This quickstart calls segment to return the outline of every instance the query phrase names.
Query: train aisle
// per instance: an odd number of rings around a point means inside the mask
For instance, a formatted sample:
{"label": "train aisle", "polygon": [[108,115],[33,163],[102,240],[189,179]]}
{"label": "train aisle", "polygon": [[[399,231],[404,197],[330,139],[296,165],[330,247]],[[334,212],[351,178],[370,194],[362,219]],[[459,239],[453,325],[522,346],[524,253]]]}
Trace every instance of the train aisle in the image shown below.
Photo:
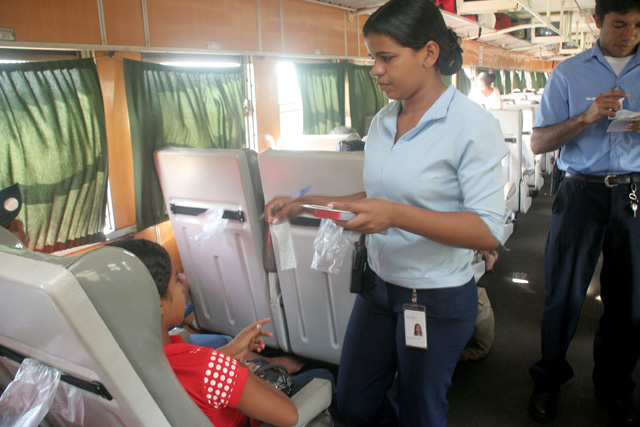
{"label": "train aisle", "polygon": [[[529,212],[518,217],[514,233],[505,245],[509,250],[499,249],[499,258],[493,273],[485,274],[478,283],[486,288],[495,316],[495,340],[489,353],[483,360],[462,362],[458,365],[449,394],[450,408],[447,421],[450,427],[502,427],[541,426],[529,417],[527,407],[533,384],[528,372],[528,367],[540,357],[539,336],[544,298],[543,258],[545,241],[551,217],[551,207],[554,197],[548,194],[550,185],[546,184],[534,200]],[[558,417],[547,426],[612,426],[605,408],[595,399],[591,378],[593,337],[602,304],[597,299],[597,284],[592,283],[574,339],[571,344],[567,357],[575,372],[575,377],[562,387],[559,396]],[[640,408],[640,395],[637,391],[634,396],[634,404]],[[635,368],[634,380],[640,383],[640,368]],[[529,283],[514,283],[513,278],[524,280]]]}

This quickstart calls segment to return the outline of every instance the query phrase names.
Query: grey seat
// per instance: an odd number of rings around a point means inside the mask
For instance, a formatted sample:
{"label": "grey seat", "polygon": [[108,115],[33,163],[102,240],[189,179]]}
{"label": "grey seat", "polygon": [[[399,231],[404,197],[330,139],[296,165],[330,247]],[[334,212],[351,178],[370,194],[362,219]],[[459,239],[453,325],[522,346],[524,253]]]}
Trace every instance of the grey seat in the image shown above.
{"label": "grey seat", "polygon": [[[212,426],[210,422],[186,393],[173,372],[164,354],[160,333],[160,314],[157,289],[145,266],[133,255],[117,247],[103,247],[74,256],[60,257],[13,248],[11,236],[0,227],[0,320],[0,388],[4,390],[12,380],[23,358],[29,357],[63,372],[66,381],[81,390],[84,406],[84,426]],[[328,380],[315,379],[292,398],[299,411],[299,426],[307,424],[331,404],[331,386]],[[62,417],[51,412],[41,425],[63,426],[68,425]]]}
{"label": "grey seat", "polygon": [[[276,283],[269,283],[263,263],[263,232],[264,222],[259,217],[265,207],[257,160],[257,153],[252,150],[169,148],[156,151],[155,156],[156,168],[181,258],[191,289],[191,297],[195,306],[195,316],[198,327],[205,330],[234,336],[249,324],[266,317],[272,318],[272,322],[264,327],[275,335],[265,340],[268,346],[289,352],[289,347],[283,310],[279,302],[280,292]],[[207,225],[205,217],[208,209],[224,210],[228,222],[223,229],[199,241],[193,239],[203,232],[203,227]]]}
{"label": "grey seat", "polygon": [[[339,274],[330,274],[312,269],[313,243],[318,231],[319,219],[306,216],[291,221],[292,242],[298,266],[294,269],[283,269],[279,244],[274,238],[278,282],[282,292],[282,299],[287,318],[288,335],[292,351],[296,354],[338,365],[346,327],[355,299],[355,294],[350,293],[351,253],[347,254]],[[259,154],[260,170],[265,198],[268,202],[275,197],[289,195],[310,184],[312,190],[307,194],[333,195],[338,196],[356,193],[364,190],[363,177],[364,155],[363,151],[293,151],[268,149]],[[272,277],[277,273],[269,273]]]}
{"label": "grey seat", "polygon": [[[159,327],[160,316],[157,290],[149,273],[139,260],[119,248],[105,247],[75,256],[60,257],[0,246],[0,333],[0,386],[4,389],[13,378],[22,358],[28,356],[48,366],[56,368],[72,378],[72,382],[85,386],[89,390],[82,390],[85,426],[163,426],[178,425],[211,426],[210,422],[188,396],[173,373],[163,353]],[[51,425],[67,425],[59,415],[50,414],[45,421]]]}

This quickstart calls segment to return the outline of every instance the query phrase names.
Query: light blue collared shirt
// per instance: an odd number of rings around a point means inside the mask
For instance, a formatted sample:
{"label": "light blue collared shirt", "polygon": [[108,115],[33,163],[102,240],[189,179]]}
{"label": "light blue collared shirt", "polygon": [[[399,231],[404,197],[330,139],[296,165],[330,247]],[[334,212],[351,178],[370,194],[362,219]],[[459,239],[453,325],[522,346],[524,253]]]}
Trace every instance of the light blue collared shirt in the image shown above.
{"label": "light blue collared shirt", "polygon": [[[394,144],[401,103],[396,101],[385,106],[373,119],[365,147],[364,182],[367,195],[441,212],[472,211],[479,215],[497,239],[501,240],[504,229],[504,181],[501,160],[508,152],[498,121],[491,114],[450,86],[424,115],[414,129],[407,132]],[[368,248],[368,264],[383,280],[403,287],[419,289],[453,287],[463,285],[472,279],[472,250],[447,246],[397,228],[390,228],[386,232],[369,235]]]}
{"label": "light blue collared shirt", "polygon": [[[620,75],[616,75],[604,56],[598,42],[593,48],[564,61],[555,68],[546,84],[540,106],[535,117],[534,128],[558,124],[586,111],[598,94],[612,90],[616,86],[629,95],[623,102],[623,108],[640,113],[640,48],[626,66]],[[559,168],[570,173],[601,176],[634,172],[640,172],[640,132],[605,132],[611,121],[605,116],[599,122],[589,126],[573,138],[563,147],[558,164]]]}

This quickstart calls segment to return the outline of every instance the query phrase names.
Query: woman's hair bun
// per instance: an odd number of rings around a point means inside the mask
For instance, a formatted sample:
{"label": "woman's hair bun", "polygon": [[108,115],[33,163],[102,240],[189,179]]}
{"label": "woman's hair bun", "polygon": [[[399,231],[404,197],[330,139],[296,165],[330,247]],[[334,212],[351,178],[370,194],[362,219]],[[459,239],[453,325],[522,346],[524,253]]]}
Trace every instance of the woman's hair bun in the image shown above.
{"label": "woman's hair bun", "polygon": [[451,75],[457,73],[462,66],[463,61],[462,56],[463,51],[458,41],[458,35],[451,28],[447,28],[446,36],[440,46],[440,53],[439,62],[441,73],[445,75]]}

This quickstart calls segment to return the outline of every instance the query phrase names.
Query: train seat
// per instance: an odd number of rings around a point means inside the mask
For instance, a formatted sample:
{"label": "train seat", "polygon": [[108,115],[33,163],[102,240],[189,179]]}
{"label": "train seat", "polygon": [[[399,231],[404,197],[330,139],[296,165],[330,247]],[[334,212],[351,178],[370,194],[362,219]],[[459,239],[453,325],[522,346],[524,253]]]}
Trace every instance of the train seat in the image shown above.
{"label": "train seat", "polygon": [[516,183],[517,204],[512,211],[517,212],[526,213],[531,205],[532,201],[530,194],[529,187],[526,181],[523,166],[522,122],[522,111],[519,109],[493,109],[489,110],[500,123],[501,128],[509,149],[509,181]]}
{"label": "train seat", "polygon": [[542,172],[546,161],[545,156],[541,154],[536,155],[531,151],[530,142],[535,114],[538,107],[537,105],[516,104],[514,105],[505,106],[505,109],[518,109],[522,111],[523,127],[522,133],[523,151],[523,172],[527,183],[532,190],[539,191],[544,184],[544,180]]}
{"label": "train seat", "polygon": [[263,262],[264,222],[260,217],[265,207],[256,153],[250,150],[216,149],[166,148],[154,153],[157,172],[185,272],[190,283],[191,297],[195,306],[195,319],[199,329],[234,336],[246,326],[262,318],[270,317],[273,321],[264,327],[275,335],[265,340],[269,347],[290,351],[277,282],[269,282]]}
{"label": "train seat", "polygon": [[[78,388],[82,396],[85,426],[163,426],[180,425],[211,426],[210,422],[190,399],[173,373],[163,353],[159,327],[160,317],[157,290],[150,275],[142,263],[120,248],[104,247],[74,256],[60,257],[0,246],[0,334],[0,385],[4,390],[12,380],[23,359],[27,357],[64,372],[63,380]],[[47,417],[48,426],[69,425],[60,414],[50,413]]]}
{"label": "train seat", "polygon": [[[105,247],[66,257],[37,253],[2,245],[0,249],[0,307],[0,389],[7,389],[25,356],[62,372],[61,380],[82,394],[83,426],[212,426],[210,422],[187,394],[173,372],[164,354],[159,328],[160,318],[157,289],[145,266],[133,255],[120,248]],[[331,403],[331,384],[327,380],[315,379],[291,398],[298,408],[299,425],[315,425],[312,420],[323,420],[322,414]],[[59,426],[71,425],[56,411],[51,411],[42,425]],[[3,243],[9,240],[6,236],[0,236]]]}
{"label": "train seat", "polygon": [[328,134],[324,135],[303,135],[291,137],[283,137],[279,138],[275,148],[281,150],[314,151],[337,151],[340,142],[352,136],[351,134]]}
{"label": "train seat", "polygon": [[[307,215],[291,220],[290,225],[293,249],[296,259],[296,268],[286,269],[281,254],[281,247],[277,238],[273,240],[278,281],[282,292],[282,300],[287,317],[287,324],[292,353],[331,363],[338,364],[345,330],[355,299],[355,294],[350,293],[351,253],[347,255],[338,274],[329,274],[311,268],[314,251],[313,242],[318,232],[319,219]],[[309,194],[336,195],[346,195],[364,191],[363,174],[364,155],[362,151],[294,151],[269,149],[260,153],[259,162],[265,199],[269,201],[274,198],[291,194],[303,187],[312,186]]]}

